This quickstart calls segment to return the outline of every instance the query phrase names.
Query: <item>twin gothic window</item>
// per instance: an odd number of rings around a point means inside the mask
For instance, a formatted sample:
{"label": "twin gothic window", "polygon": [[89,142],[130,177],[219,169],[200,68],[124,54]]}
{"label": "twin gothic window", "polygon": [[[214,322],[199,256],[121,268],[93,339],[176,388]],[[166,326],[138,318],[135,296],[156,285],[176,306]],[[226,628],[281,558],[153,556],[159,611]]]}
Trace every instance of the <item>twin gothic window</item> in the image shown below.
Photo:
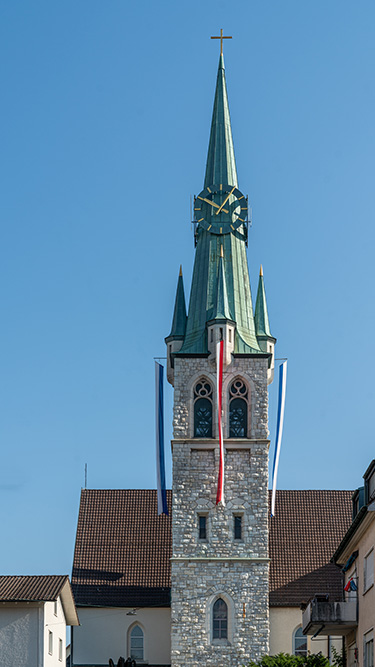
{"label": "twin gothic window", "polygon": [[[229,414],[229,438],[246,438],[248,434],[248,400],[249,394],[247,386],[239,377],[232,382],[229,388],[228,400]],[[201,379],[196,384],[194,388],[194,437],[207,438],[213,438],[213,389],[211,384],[205,379]]]}
{"label": "twin gothic window", "polygon": [[243,381],[238,378],[231,385],[229,391],[229,437],[242,438],[247,437],[248,391],[247,387]]}
{"label": "twin gothic window", "polygon": [[194,395],[194,437],[208,438],[212,438],[212,386],[204,379],[195,384]]}

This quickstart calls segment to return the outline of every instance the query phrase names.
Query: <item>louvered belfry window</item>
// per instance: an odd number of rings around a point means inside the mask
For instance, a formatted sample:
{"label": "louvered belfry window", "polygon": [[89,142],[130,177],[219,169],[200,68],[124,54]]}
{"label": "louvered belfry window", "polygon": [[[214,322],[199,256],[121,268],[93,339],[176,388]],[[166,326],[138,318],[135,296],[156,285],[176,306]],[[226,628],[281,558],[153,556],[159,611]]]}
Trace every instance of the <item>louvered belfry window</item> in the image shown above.
{"label": "louvered belfry window", "polygon": [[195,385],[194,392],[194,437],[208,438],[212,438],[212,385],[204,379],[202,379]]}
{"label": "louvered belfry window", "polygon": [[246,384],[241,379],[237,378],[231,385],[229,391],[229,438],[246,438],[248,429],[248,390]]}

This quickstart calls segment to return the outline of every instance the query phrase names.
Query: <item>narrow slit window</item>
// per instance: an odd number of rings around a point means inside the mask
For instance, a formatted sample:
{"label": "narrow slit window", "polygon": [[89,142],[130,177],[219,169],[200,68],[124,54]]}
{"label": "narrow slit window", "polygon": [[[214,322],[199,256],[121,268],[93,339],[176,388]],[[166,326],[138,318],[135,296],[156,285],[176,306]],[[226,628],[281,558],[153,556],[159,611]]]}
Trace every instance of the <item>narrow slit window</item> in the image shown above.
{"label": "narrow slit window", "polygon": [[58,658],[61,663],[63,660],[63,642],[61,638],[59,640],[59,658]]}
{"label": "narrow slit window", "polygon": [[243,539],[242,538],[242,515],[235,515],[234,518],[234,539],[239,540]]}
{"label": "narrow slit window", "polygon": [[199,515],[199,539],[202,540],[206,540],[207,538],[207,516],[205,515]]}

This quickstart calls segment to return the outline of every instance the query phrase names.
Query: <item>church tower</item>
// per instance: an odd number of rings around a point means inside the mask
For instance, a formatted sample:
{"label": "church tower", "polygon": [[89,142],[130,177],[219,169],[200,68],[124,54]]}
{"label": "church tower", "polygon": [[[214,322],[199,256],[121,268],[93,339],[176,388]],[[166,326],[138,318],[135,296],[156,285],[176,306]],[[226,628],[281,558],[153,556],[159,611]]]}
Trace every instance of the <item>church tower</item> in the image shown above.
{"label": "church tower", "polygon": [[[167,339],[167,376],[174,389],[173,441],[172,580],[171,617],[172,667],[220,667],[239,666],[268,652],[269,632],[268,599],[268,383],[272,381],[275,337],[271,336],[262,271],[260,275],[255,315],[253,309],[246,252],[248,226],[247,200],[238,186],[222,52],[219,63],[204,186],[194,203],[196,249],[188,312],[186,312],[182,271],[179,277],[171,332]],[[216,353],[218,340],[224,343],[222,383],[222,417],[224,464],[224,498],[216,505],[220,459]]]}

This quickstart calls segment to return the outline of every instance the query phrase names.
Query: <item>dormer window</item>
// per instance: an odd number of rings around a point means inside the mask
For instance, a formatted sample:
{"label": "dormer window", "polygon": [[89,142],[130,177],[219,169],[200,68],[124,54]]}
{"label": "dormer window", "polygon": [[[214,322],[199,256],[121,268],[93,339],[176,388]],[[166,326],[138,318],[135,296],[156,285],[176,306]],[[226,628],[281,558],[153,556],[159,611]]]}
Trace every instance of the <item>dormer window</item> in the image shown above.
{"label": "dormer window", "polygon": [[375,458],[366,471],[364,475],[365,487],[365,503],[367,504],[375,500]]}
{"label": "dormer window", "polygon": [[352,498],[352,520],[354,520],[360,509],[363,507],[364,503],[364,487],[360,487],[353,493]]}

